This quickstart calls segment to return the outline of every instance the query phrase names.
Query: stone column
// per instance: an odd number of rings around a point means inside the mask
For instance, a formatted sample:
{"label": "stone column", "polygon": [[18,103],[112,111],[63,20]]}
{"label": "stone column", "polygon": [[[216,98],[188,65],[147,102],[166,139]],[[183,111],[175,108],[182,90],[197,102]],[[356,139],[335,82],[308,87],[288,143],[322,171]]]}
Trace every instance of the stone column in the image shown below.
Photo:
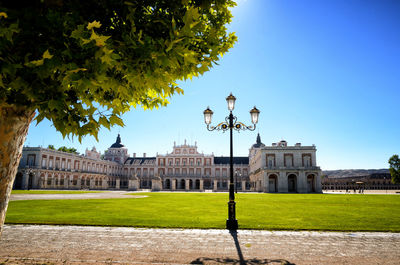
{"label": "stone column", "polygon": [[217,191],[218,189],[218,180],[214,179],[213,182],[213,191]]}
{"label": "stone column", "polygon": [[20,187],[24,190],[27,190],[28,188],[29,175],[29,171],[27,169],[23,174],[22,183],[22,187]]}
{"label": "stone column", "polygon": [[306,176],[304,171],[300,171],[297,178],[297,192],[302,193],[307,193],[307,181]]}
{"label": "stone column", "polygon": [[46,173],[44,179],[43,187],[42,188],[46,189],[47,188],[47,184],[48,174],[50,173]]}
{"label": "stone column", "polygon": [[82,176],[78,176],[77,183],[77,189],[81,189],[81,184]]}
{"label": "stone column", "polygon": [[54,189],[55,185],[55,177],[54,172],[52,175],[50,187],[52,189]]}
{"label": "stone column", "polygon": [[70,180],[70,176],[66,175],[65,177],[64,175],[64,189],[68,189],[69,188]]}
{"label": "stone column", "polygon": [[261,180],[257,180],[256,183],[256,190],[257,192],[261,192],[262,191],[261,184]]}
{"label": "stone column", "polygon": [[315,175],[317,175],[315,178],[316,183],[315,184],[315,188],[316,192],[321,193],[322,193],[321,177],[321,172],[319,172]]}
{"label": "stone column", "polygon": [[118,177],[116,180],[116,187],[115,187],[118,191],[120,188],[120,180]]}
{"label": "stone column", "polygon": [[108,185],[107,178],[103,178],[102,181],[102,188],[104,189],[108,189]]}
{"label": "stone column", "polygon": [[128,190],[135,191],[137,190],[139,186],[139,182],[137,177],[136,176],[132,176],[129,180],[128,186]]}
{"label": "stone column", "polygon": [[200,179],[200,191],[204,190],[204,180],[202,179]]}
{"label": "stone column", "polygon": [[185,189],[186,191],[190,190],[190,180],[189,179],[185,179]]}
{"label": "stone column", "polygon": [[287,176],[285,171],[281,171],[279,172],[278,181],[278,191],[276,192],[288,192],[288,181]]}
{"label": "stone column", "polygon": [[269,180],[268,173],[264,171],[262,174],[263,181],[263,185],[262,190],[264,192],[269,192]]}
{"label": "stone column", "polygon": [[244,191],[246,190],[246,182],[247,181],[243,180],[240,182],[242,183],[242,187],[241,190]]}
{"label": "stone column", "polygon": [[94,189],[94,185],[95,187],[94,183],[95,184],[94,181],[93,177],[91,177],[90,180],[90,189]]}
{"label": "stone column", "polygon": [[171,188],[172,190],[176,190],[176,179],[172,179],[171,182]]}
{"label": "stone column", "polygon": [[38,189],[42,189],[43,185],[44,177],[40,176],[38,179],[38,183],[37,187]]}
{"label": "stone column", "polygon": [[157,176],[153,178],[152,181],[152,191],[160,191],[162,186],[161,179],[161,178]]}

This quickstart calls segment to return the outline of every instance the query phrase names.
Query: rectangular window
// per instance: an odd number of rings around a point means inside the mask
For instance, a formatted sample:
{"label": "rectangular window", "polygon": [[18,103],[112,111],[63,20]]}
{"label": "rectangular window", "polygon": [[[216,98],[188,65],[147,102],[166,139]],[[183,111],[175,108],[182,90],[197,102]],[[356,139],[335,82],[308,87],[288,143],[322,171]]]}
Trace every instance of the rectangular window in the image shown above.
{"label": "rectangular window", "polygon": [[29,154],[27,160],[27,165],[29,166],[33,166],[35,165],[35,161],[36,155],[34,154]]}
{"label": "rectangular window", "polygon": [[284,162],[286,167],[293,167],[293,155],[291,154],[284,154]]}
{"label": "rectangular window", "polygon": [[270,169],[271,168],[276,166],[275,155],[276,154],[268,154],[266,155],[267,161],[267,165]]}

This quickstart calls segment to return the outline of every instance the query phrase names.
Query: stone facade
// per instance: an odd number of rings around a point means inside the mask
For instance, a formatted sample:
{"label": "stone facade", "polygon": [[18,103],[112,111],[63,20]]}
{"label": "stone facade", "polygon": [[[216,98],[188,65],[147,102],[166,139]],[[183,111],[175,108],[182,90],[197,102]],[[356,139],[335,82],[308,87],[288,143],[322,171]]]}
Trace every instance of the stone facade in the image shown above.
{"label": "stone facade", "polygon": [[[182,145],[174,145],[171,153],[148,158],[144,153],[142,157],[137,157],[135,152],[130,158],[127,149],[122,145],[119,134],[116,141],[105,153],[102,160],[101,155],[96,149],[86,150],[85,155],[79,155],[38,147],[24,147],[22,156],[14,185],[18,189],[96,189],[137,190],[150,189],[156,191],[162,190],[181,191],[188,191],[192,190],[201,191],[207,190],[220,191],[227,191],[229,184],[229,157],[216,157],[212,155],[202,154],[197,151],[197,144],[189,146],[186,142]],[[248,172],[248,157],[234,157],[234,166],[236,183],[238,191],[249,191],[250,187]]]}
{"label": "stone facade", "polygon": [[374,174],[358,175],[346,177],[324,177],[322,180],[322,186],[323,190],[357,190],[361,189],[366,190],[400,190],[400,184],[396,184],[392,183],[390,173],[372,173]]}
{"label": "stone facade", "polygon": [[250,149],[250,162],[249,166],[250,170],[250,180],[252,184],[251,190],[259,192],[277,192],[284,193],[288,192],[309,193],[315,192],[319,193],[322,192],[321,181],[321,170],[316,164],[316,146],[301,146],[300,142],[292,146],[288,146],[286,141],[283,140],[270,146],[264,146],[258,137],[256,144]]}
{"label": "stone facade", "polygon": [[[116,141],[105,153],[104,160],[96,149],[86,150],[85,155],[79,155],[38,147],[24,147],[18,173],[14,184],[14,188],[27,189],[92,189],[141,190],[200,191],[227,191],[229,186],[229,157],[217,157],[212,154],[198,153],[197,144],[190,145],[185,142],[181,145],[174,145],[171,153],[149,157],[145,154],[141,157],[136,156],[136,152],[130,158],[127,149],[122,143],[119,134]],[[286,147],[280,146],[266,147],[261,142],[259,134],[256,143],[250,148],[250,157],[234,157],[234,173],[237,191],[286,192],[320,192],[321,188],[320,179],[320,169],[315,166],[315,147]],[[274,155],[274,167],[268,167],[268,157]],[[310,189],[306,188],[310,179],[312,183]],[[276,183],[268,186],[273,178]]]}

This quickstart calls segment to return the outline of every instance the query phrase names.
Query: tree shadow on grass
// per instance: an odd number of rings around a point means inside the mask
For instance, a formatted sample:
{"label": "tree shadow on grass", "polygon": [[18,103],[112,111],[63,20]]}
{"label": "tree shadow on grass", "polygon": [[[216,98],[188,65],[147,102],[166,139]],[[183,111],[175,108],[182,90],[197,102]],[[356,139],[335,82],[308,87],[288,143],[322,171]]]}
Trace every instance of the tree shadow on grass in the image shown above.
{"label": "tree shadow on grass", "polygon": [[295,265],[295,264],[283,259],[256,259],[256,258],[245,260],[243,256],[237,236],[237,231],[235,230],[230,230],[230,233],[234,241],[239,259],[227,258],[214,258],[202,257],[198,258],[190,263],[191,264],[233,264],[242,265],[263,264],[274,264],[291,265]]}

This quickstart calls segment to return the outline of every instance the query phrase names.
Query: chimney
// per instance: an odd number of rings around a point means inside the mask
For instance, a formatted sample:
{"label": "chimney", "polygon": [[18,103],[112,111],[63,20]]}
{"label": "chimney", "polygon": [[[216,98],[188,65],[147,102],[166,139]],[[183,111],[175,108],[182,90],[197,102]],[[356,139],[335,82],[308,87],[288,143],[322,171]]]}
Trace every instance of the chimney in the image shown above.
{"label": "chimney", "polygon": [[143,157],[145,158],[146,157],[146,153],[143,153]]}
{"label": "chimney", "polygon": [[135,158],[136,157],[136,153],[133,153],[133,157]]}

